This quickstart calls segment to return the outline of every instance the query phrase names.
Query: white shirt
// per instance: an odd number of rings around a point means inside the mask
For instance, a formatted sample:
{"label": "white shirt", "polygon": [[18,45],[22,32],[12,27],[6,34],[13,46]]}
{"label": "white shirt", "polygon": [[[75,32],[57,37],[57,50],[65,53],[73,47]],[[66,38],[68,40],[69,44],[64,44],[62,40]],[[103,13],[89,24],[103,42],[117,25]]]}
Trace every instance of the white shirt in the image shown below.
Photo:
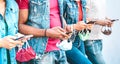
{"label": "white shirt", "polygon": [[[87,13],[87,17],[93,19],[105,19],[106,15],[106,2],[105,4],[106,0],[87,0],[87,6],[85,6],[89,9]],[[88,40],[95,40],[102,39],[101,26],[99,25],[94,25],[91,31],[90,36]]]}

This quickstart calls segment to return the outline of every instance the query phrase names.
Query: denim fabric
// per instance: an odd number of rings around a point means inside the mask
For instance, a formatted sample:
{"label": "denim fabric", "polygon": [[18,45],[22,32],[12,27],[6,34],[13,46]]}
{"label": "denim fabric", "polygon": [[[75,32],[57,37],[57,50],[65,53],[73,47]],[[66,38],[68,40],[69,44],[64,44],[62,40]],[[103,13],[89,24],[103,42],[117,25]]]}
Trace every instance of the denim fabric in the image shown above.
{"label": "denim fabric", "polygon": [[78,35],[75,37],[75,42],[74,40],[73,45],[77,48],[85,55],[85,50],[84,45],[84,41],[81,40]]}
{"label": "denim fabric", "polygon": [[[63,2],[64,8],[63,6],[64,17],[68,25],[69,24],[74,24],[78,22],[78,18],[79,14],[77,3],[76,4],[75,0],[64,0]],[[83,18],[84,22],[86,22],[86,6],[85,8],[86,4],[86,0],[81,0],[82,4]]]}
{"label": "denim fabric", "polygon": [[86,42],[85,40],[85,45],[86,53],[90,61],[94,64],[105,64],[105,62],[102,55],[102,40],[87,40]]}
{"label": "denim fabric", "polygon": [[[73,43],[73,48],[71,50],[67,51],[66,50],[66,54],[68,61],[69,62],[71,63],[69,64],[91,64],[91,62],[86,58],[85,53],[84,44],[82,40],[81,41],[76,31],[76,35],[75,35],[71,37],[75,37],[75,39]],[[67,24],[76,24],[78,22],[78,18],[79,14],[78,16],[79,13],[77,3],[76,4],[75,0],[64,0],[63,5],[64,5],[63,9],[64,15],[65,21],[66,19]],[[82,4],[83,18],[84,21],[86,21],[86,7],[85,9],[86,4],[86,0],[81,0]]]}
{"label": "denim fabric", "polygon": [[92,64],[85,55],[84,42],[77,37],[79,36],[76,36],[75,41],[74,41],[72,49],[67,51],[66,52],[67,59],[70,64]]}
{"label": "denim fabric", "polygon": [[[6,8],[5,17],[5,21],[2,15],[0,13],[0,38],[4,38],[6,36],[11,35],[15,35],[18,31],[18,7],[15,1],[13,0],[6,0]],[[7,53],[6,48],[0,48],[0,64],[7,64],[7,60],[8,62],[7,57]],[[11,50],[9,50],[11,64],[16,64],[15,56],[16,52],[15,54],[15,49],[14,48]],[[5,22],[7,24],[8,28],[7,33],[5,30]]]}
{"label": "denim fabric", "polygon": [[[46,29],[50,28],[50,5],[49,7],[50,2],[49,1],[51,0],[29,0],[30,4],[29,2],[29,16],[27,24],[33,27],[42,29]],[[31,38],[31,40],[29,42],[31,46],[32,46],[34,50],[37,54],[38,58],[41,58],[44,53],[44,52],[46,48],[47,40],[49,38],[45,37],[33,37],[35,38]],[[60,15],[61,23],[64,23],[62,22],[63,10],[63,0],[58,0],[59,5]]]}
{"label": "denim fabric", "polygon": [[59,50],[60,51],[55,51],[49,52],[43,55],[43,59],[36,59],[32,60],[28,63],[21,63],[24,64],[68,64],[67,60],[66,59],[65,51]]}

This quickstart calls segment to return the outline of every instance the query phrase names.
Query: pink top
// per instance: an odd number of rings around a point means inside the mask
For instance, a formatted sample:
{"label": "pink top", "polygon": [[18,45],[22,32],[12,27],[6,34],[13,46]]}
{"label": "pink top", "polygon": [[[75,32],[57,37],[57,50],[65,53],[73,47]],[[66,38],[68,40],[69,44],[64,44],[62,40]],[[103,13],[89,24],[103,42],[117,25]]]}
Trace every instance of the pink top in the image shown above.
{"label": "pink top", "polygon": [[[59,7],[58,4],[58,0],[50,0],[50,28],[52,28],[57,26],[61,26],[60,17]],[[60,49],[56,47],[56,43],[60,43],[60,40],[58,39],[48,38],[48,44],[47,45],[46,52],[49,52],[54,50],[58,50]],[[28,9],[29,5],[29,0],[16,0],[18,4],[20,9]]]}
{"label": "pink top", "polygon": [[[50,28],[56,27],[57,26],[61,26],[60,17],[59,7],[58,4],[58,0],[50,0]],[[48,41],[47,47],[46,50],[48,52],[54,50],[58,50],[60,49],[56,47],[56,43],[60,42],[60,40],[58,39],[49,38]]]}

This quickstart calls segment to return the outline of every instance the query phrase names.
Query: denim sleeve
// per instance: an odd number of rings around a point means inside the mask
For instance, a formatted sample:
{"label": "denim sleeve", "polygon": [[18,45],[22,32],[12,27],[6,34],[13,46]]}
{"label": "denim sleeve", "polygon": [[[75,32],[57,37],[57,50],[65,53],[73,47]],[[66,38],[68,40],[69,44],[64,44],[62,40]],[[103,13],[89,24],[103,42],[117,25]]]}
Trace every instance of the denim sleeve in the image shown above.
{"label": "denim sleeve", "polygon": [[67,1],[65,0],[63,2],[63,16],[65,19],[66,15],[67,9],[66,11],[67,7]]}

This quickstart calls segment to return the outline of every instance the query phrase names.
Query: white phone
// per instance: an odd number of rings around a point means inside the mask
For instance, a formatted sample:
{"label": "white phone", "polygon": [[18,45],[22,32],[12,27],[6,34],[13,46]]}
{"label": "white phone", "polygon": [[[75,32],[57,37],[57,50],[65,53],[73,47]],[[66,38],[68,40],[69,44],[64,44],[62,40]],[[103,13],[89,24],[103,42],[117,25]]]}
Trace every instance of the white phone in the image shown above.
{"label": "white phone", "polygon": [[27,39],[33,37],[33,35],[24,35],[19,37],[18,37],[15,39],[13,40],[25,39],[23,38]]}

